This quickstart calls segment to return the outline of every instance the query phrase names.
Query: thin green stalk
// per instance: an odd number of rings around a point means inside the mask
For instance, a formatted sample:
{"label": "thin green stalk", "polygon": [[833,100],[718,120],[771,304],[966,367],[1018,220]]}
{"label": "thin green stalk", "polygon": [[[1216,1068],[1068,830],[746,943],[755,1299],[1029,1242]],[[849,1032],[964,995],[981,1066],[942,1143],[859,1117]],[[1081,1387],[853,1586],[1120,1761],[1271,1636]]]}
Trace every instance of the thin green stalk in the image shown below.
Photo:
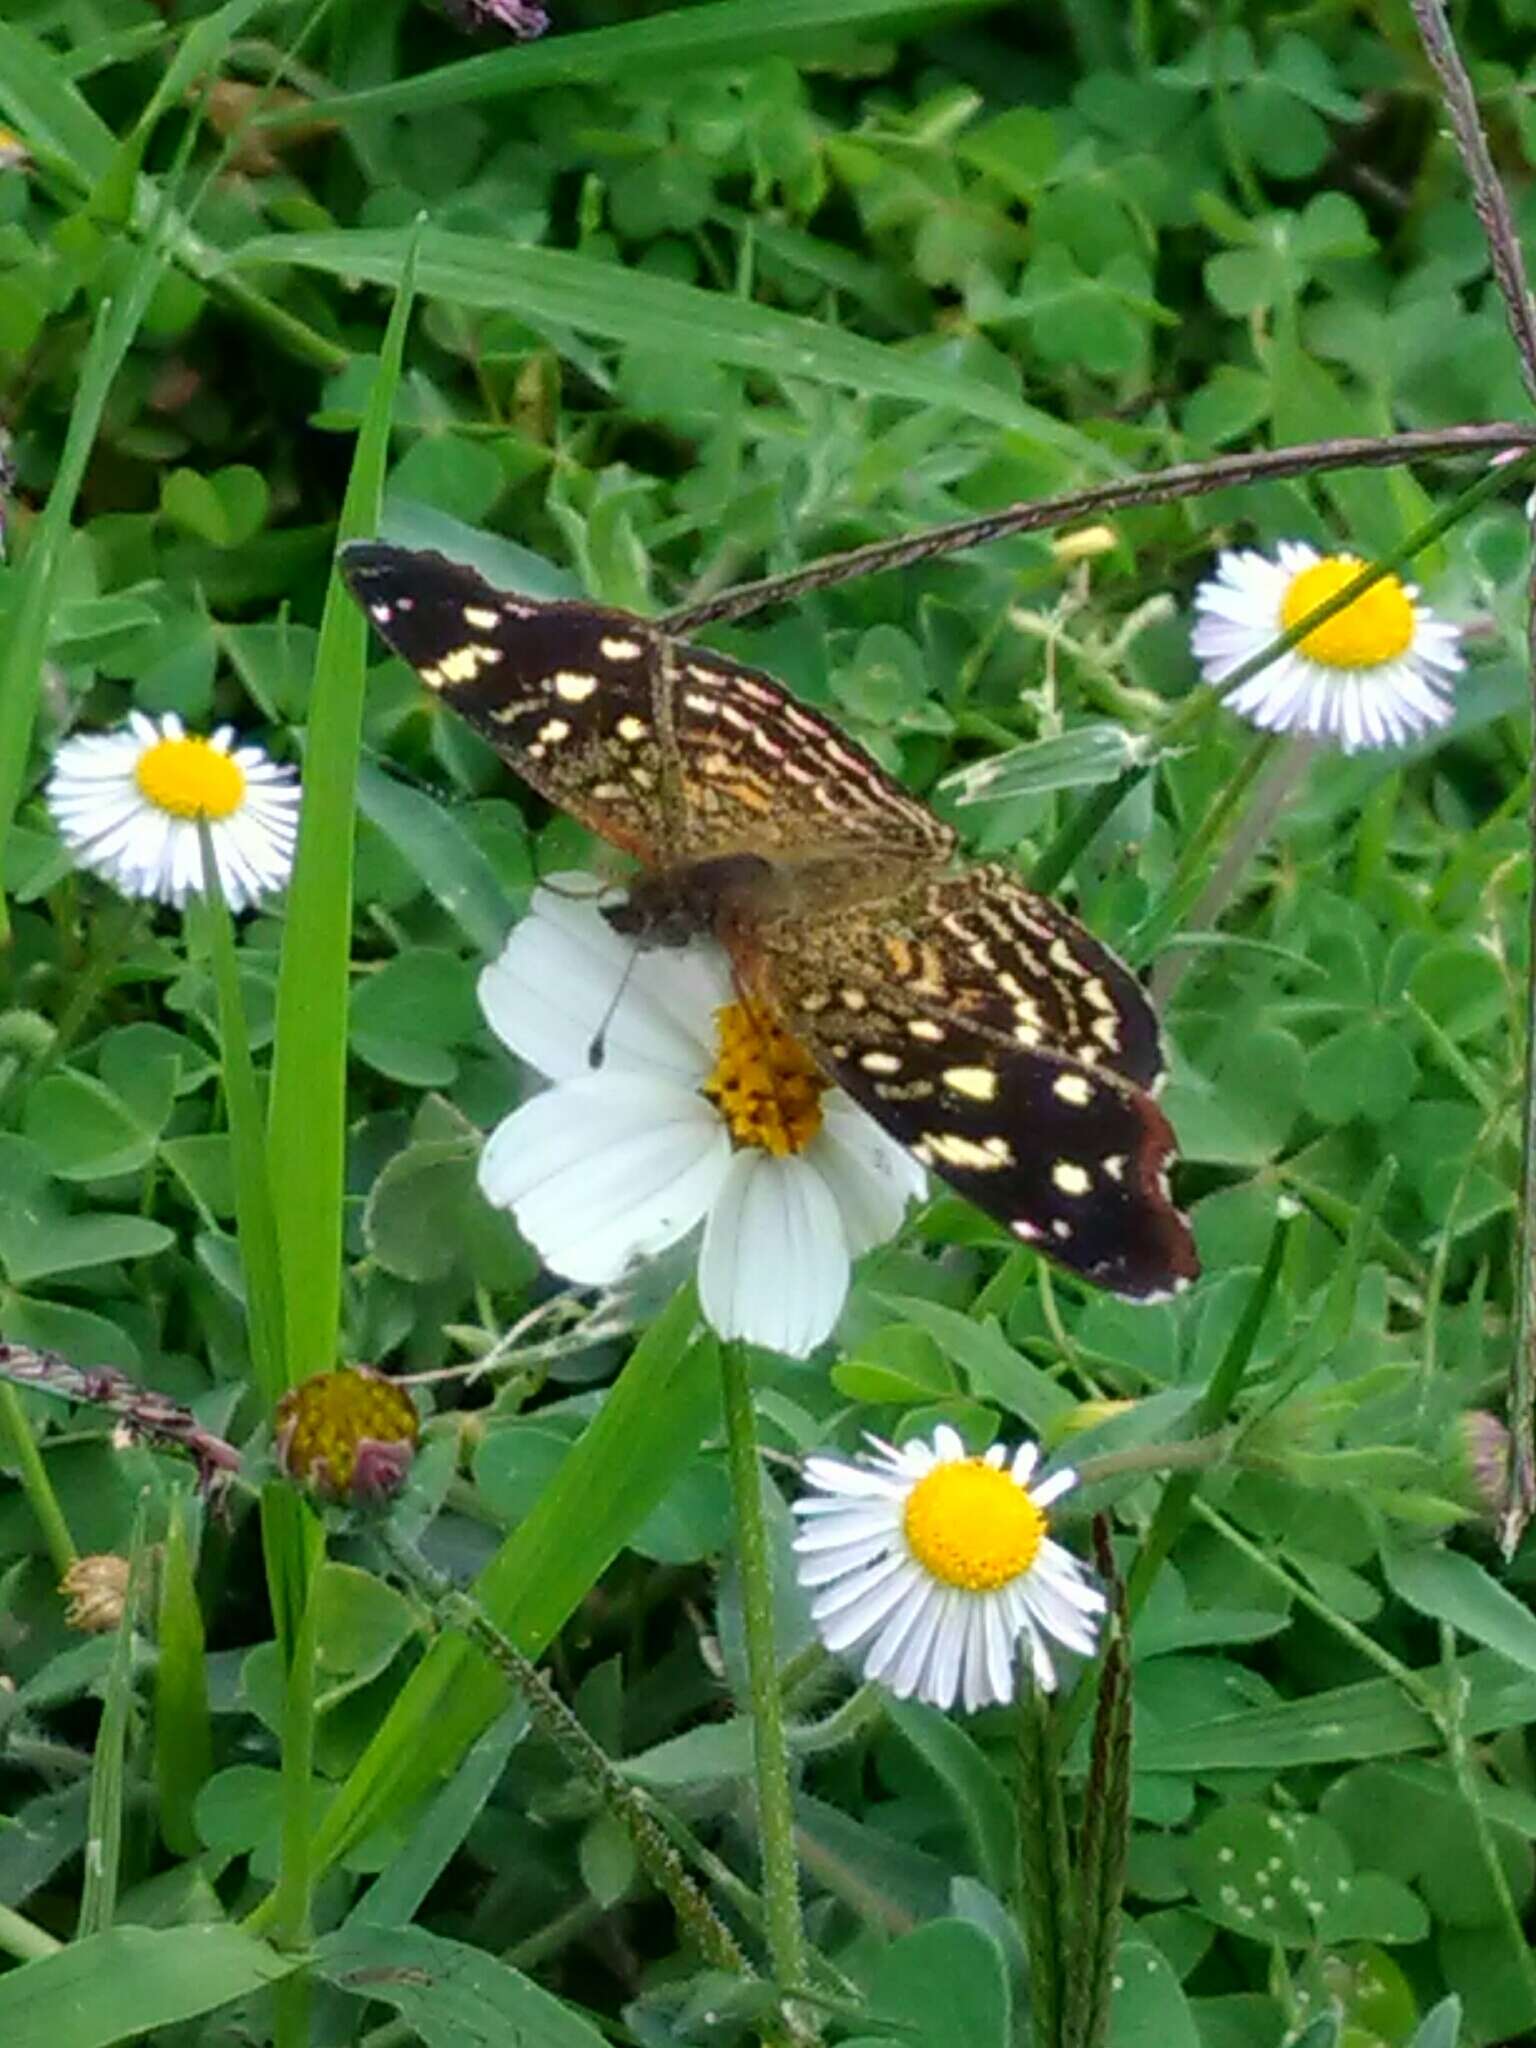
{"label": "thin green stalk", "polygon": [[775,1643],[773,1581],[763,1505],[752,1392],[746,1354],[739,1342],[724,1342],[720,1347],[727,1447],[733,1500],[753,1727],[753,1747],[767,1940],[774,1979],[788,1997],[807,1987],[787,1747]]}
{"label": "thin green stalk", "polygon": [[1134,965],[1147,961],[1176,929],[1206,883],[1205,868],[1208,855],[1240,808],[1280,742],[1266,733],[1255,739],[1185,844],[1166,892],[1129,936],[1124,951]]}
{"label": "thin green stalk", "polygon": [[9,1906],[0,1904],[0,1951],[22,1962],[41,1960],[60,1951],[66,1944]]}
{"label": "thin green stalk", "polygon": [[0,1381],[0,1446],[8,1447],[16,1463],[23,1492],[39,1524],[57,1577],[62,1578],[79,1555],[41,1454],[16,1391],[10,1384]]}
{"label": "thin green stalk", "polygon": [[103,1705],[94,1747],[87,1816],[84,1873],[76,1936],[77,1940],[108,1931],[113,1925],[119,1888],[128,1729],[135,1704],[133,1673],[135,1630],[148,1562],[147,1493],[140,1496],[133,1520],[126,1588],[103,1693]]}
{"label": "thin green stalk", "polygon": [[1438,1625],[1442,1665],[1445,1673],[1447,1706],[1444,1717],[1448,1752],[1456,1782],[1473,1827],[1484,1867],[1499,1910],[1500,1922],[1519,1975],[1523,1978],[1532,2009],[1536,2011],[1536,1953],[1525,1933],[1521,1913],[1514,1900],[1478,1785],[1465,1723],[1466,1680],[1456,1671],[1454,1629],[1443,1621]]}
{"label": "thin green stalk", "polygon": [[[1210,1377],[1192,1420],[1195,1440],[1213,1437],[1229,1418],[1280,1273],[1289,1232],[1286,1220],[1274,1225],[1263,1266],[1224,1351]],[[1141,1609],[1162,1566],[1186,1523],[1199,1481],[1199,1469],[1176,1471],[1165,1487],[1132,1568],[1126,1590],[1127,1617],[1132,1622]]]}
{"label": "thin green stalk", "polygon": [[1147,761],[1123,770],[1113,781],[1096,789],[1091,796],[1078,805],[1038,858],[1029,874],[1030,887],[1042,894],[1049,894],[1064,878],[1123,801],[1151,771],[1153,763]]}
{"label": "thin green stalk", "polygon": [[672,1905],[680,1926],[706,1961],[715,1969],[745,1977],[756,1975],[738,1943],[688,1873],[669,1836],[641,1793],[628,1781],[531,1660],[493,1622],[473,1597],[461,1592],[386,1522],[376,1533],[394,1569],[444,1624],[458,1628],[479,1646],[523,1696],[544,1734],[594,1790],[628,1833],[641,1866]]}
{"label": "thin green stalk", "polygon": [[[281,1820],[281,1862],[272,1898],[272,1940],[277,1948],[306,1948],[309,1943],[309,1903],[313,1889],[313,1860],[310,1846],[313,1835],[313,1762],[315,1758],[315,1602],[311,1578],[311,1594],[303,1612],[283,1686],[283,1816]],[[300,2037],[279,2027],[279,2048],[299,2048]],[[307,2004],[307,1995],[294,1994],[295,2009]]]}
{"label": "thin green stalk", "polygon": [[1218,1534],[1258,1572],[1283,1589],[1287,1595],[1342,1639],[1350,1648],[1393,1680],[1443,1737],[1446,1733],[1441,1702],[1418,1674],[1313,1591],[1305,1582],[1285,1569],[1267,1550],[1252,1541],[1225,1516],[1197,1495],[1192,1504],[1192,1513]]}

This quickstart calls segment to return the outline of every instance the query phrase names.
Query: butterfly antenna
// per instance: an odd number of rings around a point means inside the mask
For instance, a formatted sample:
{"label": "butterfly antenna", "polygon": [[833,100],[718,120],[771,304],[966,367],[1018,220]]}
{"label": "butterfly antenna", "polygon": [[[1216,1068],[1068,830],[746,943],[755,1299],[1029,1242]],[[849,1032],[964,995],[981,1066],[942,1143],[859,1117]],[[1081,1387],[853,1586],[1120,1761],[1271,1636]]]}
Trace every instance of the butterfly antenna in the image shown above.
{"label": "butterfly antenna", "polygon": [[589,1045],[588,1052],[588,1065],[594,1071],[601,1068],[605,1060],[607,1034],[626,990],[642,949],[637,940],[631,949],[621,976],[601,1021]]}

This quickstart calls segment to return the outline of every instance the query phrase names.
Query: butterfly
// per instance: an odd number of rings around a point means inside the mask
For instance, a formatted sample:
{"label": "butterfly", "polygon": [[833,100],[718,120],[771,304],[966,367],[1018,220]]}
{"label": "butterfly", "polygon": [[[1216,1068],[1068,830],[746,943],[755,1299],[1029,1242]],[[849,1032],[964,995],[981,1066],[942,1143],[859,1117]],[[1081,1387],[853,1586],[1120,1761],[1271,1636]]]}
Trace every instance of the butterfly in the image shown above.
{"label": "butterfly", "polygon": [[1093,1284],[1138,1300],[1162,1298],[1199,1272],[1192,1236],[1167,1187],[1174,1135],[1152,1092],[1164,1070],[1156,1018],[1135,975],[1076,920],[998,863],[956,865],[957,835],[847,735],[764,672],[672,637],[640,616],[579,601],[539,601],[497,588],[439,553],[357,542],[341,552],[343,576],[380,636],[538,792],[641,864],[625,900],[604,913],[642,945],[682,945],[706,933],[726,947],[742,997],[792,1034],[821,1069],[928,1168],[1027,1243]]}

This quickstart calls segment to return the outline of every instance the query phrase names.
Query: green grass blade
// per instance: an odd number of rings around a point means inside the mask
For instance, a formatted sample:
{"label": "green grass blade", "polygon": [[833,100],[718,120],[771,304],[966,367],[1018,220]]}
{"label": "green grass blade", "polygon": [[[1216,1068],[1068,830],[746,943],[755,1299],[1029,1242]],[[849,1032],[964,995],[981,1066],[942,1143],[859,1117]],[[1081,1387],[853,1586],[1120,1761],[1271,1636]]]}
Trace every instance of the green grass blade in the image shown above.
{"label": "green grass blade", "polygon": [[164,266],[163,256],[144,250],[121,300],[101,302],[85,356],[58,473],[21,565],[0,662],[0,944],[10,929],[3,899],[5,846],[23,787],[36,716],[43,662],[64,548],[80,486],[109,389],[144,314]]}
{"label": "green grass blade", "polygon": [[147,1557],[147,1506],[142,1498],[135,1513],[130,1549],[128,1581],[104,1688],[102,1711],[93,1752],[83,1884],[77,1934],[79,1940],[109,1931],[117,1902],[123,1817],[125,1749],[134,1693],[134,1641],[136,1616],[142,1595]]}
{"label": "green grass blade", "polygon": [[[336,1362],[340,1303],[348,987],[353,859],[353,816],[365,674],[367,623],[334,573],[323,613],[304,767],[304,799],[279,975],[268,1142],[272,1181],[284,1190],[277,1223],[285,1298],[285,1372],[291,1384]],[[342,539],[375,530],[413,287],[409,249],[405,245],[400,284],[357,448],[341,520]]]}
{"label": "green grass blade", "polygon": [[99,2048],[196,2017],[278,1981],[296,1966],[233,1927],[214,1923],[163,1930],[132,1925],[74,1943],[53,1956],[29,1964],[0,1979],[0,2036],[9,2048]]}
{"label": "green grass blade", "polygon": [[[880,37],[908,24],[940,21],[945,16],[977,11],[991,0],[720,0],[720,4],[682,8],[646,19],[474,57],[418,76],[315,102],[305,116],[340,120],[351,115],[458,107],[476,99],[514,94],[562,83],[587,83],[660,71],[674,78],[691,69],[748,63],[764,57],[805,56],[820,44],[846,44],[861,34]],[[279,126],[284,116],[275,110],[266,124]]]}
{"label": "green grass blade", "polygon": [[287,1385],[283,1364],[284,1312],[276,1219],[266,1151],[262,1107],[251,1052],[231,920],[225,903],[216,897],[217,873],[204,825],[204,876],[213,886],[202,908],[202,922],[207,935],[219,1021],[221,1065],[235,1178],[236,1214],[254,1380],[269,1410]]}
{"label": "green grass blade", "polygon": [[55,55],[25,31],[0,22],[0,110],[25,138],[39,160],[54,159],[88,190],[108,173],[119,145],[113,133],[66,78]]}
{"label": "green grass blade", "polygon": [[[565,251],[514,246],[495,237],[428,229],[422,233],[416,283],[424,296],[504,312],[552,333],[570,328],[674,357],[707,360],[788,379],[804,379],[956,412],[1026,436],[1101,471],[1114,466],[1112,456],[1089,438],[994,386],[957,374],[952,367],[755,303]],[[392,285],[400,278],[411,239],[409,230],[362,230],[256,237],[228,255],[224,271],[279,263]]]}
{"label": "green grass blade", "polygon": [[[509,1537],[474,1586],[475,1598],[526,1655],[537,1657],[668,1487],[719,1413],[718,1350],[711,1337],[692,1340],[698,1312],[692,1286],[681,1291],[640,1342],[595,1418],[567,1456],[531,1513]],[[404,1811],[457,1767],[471,1744],[506,1707],[505,1681],[477,1649],[458,1636],[440,1638],[407,1683],[371,1744],[341,1788],[317,1834],[315,1875],[363,1836]]]}
{"label": "green grass blade", "polygon": [[187,1859],[199,1854],[202,1846],[192,1819],[195,1799],[212,1768],[212,1744],[205,1659],[205,1639],[192,1566],[189,1530],[193,1512],[189,1496],[181,1491],[171,1501],[161,1574],[157,1632],[158,1658],[155,1673],[154,1740],[160,1835],[173,1854]]}

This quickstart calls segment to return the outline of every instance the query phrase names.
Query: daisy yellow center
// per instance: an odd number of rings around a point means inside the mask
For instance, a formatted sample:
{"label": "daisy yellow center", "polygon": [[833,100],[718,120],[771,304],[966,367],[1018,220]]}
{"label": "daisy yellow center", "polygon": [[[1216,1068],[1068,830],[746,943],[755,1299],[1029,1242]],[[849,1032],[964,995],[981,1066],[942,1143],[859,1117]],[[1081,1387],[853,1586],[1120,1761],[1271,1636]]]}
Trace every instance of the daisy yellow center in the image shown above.
{"label": "daisy yellow center", "polygon": [[[1308,632],[1298,644],[1298,651],[1319,664],[1337,668],[1372,668],[1400,657],[1411,646],[1414,630],[1414,608],[1400,580],[1388,574],[1340,611]],[[1364,565],[1357,557],[1342,555],[1323,559],[1298,573],[1288,584],[1281,606],[1281,622],[1288,630],[1320,604],[1338,595],[1360,572]]]}
{"label": "daisy yellow center", "polygon": [[941,1463],[916,1484],[908,1497],[903,1514],[905,1536],[915,1558],[934,1579],[969,1592],[993,1592],[1030,1570],[1047,1529],[1047,1518],[1025,1489],[1006,1472],[977,1459]]}
{"label": "daisy yellow center", "polygon": [[241,767],[226,753],[203,738],[185,736],[161,740],[141,754],[133,773],[140,793],[156,808],[180,818],[205,817],[211,821],[224,820],[238,810],[245,795],[246,779]]}
{"label": "daisy yellow center", "polygon": [[744,1004],[733,1002],[716,1011],[718,1055],[714,1069],[703,1085],[703,1092],[718,1108],[736,1145],[758,1147],[779,1158],[802,1152],[821,1129],[820,1097],[828,1084],[797,1041],[771,1021],[754,1017]]}

